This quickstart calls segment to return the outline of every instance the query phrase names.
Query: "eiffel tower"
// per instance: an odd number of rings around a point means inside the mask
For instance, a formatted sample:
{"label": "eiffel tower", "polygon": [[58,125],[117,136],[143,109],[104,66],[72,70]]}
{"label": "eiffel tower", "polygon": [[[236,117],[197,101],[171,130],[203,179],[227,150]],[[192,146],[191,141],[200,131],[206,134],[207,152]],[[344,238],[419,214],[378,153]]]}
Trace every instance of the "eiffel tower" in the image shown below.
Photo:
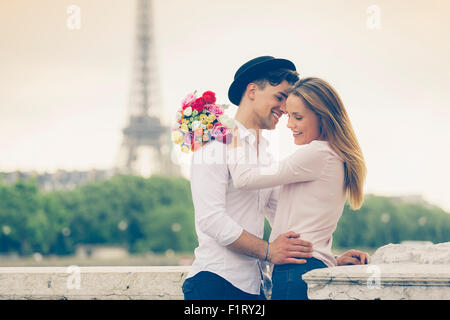
{"label": "eiffel tower", "polygon": [[180,167],[171,161],[170,153],[172,149],[171,132],[170,128],[161,123],[158,113],[162,108],[156,108],[155,102],[157,94],[156,88],[158,83],[155,79],[154,46],[153,40],[151,0],[137,0],[137,17],[134,65],[129,101],[129,116],[128,125],[123,130],[123,139],[116,162],[116,170],[122,173],[145,176],[149,176],[154,174],[176,176],[180,175]]}

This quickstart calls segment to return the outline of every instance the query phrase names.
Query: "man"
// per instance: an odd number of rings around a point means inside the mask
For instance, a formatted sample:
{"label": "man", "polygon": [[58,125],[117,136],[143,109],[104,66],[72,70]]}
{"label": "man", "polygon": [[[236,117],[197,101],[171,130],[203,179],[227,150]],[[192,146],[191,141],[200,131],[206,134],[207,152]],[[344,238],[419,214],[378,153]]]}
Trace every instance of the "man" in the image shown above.
{"label": "man", "polygon": [[[194,153],[191,171],[191,187],[195,212],[195,222],[199,245],[195,251],[195,260],[183,285],[184,299],[232,299],[266,299],[261,286],[262,274],[261,261],[268,261],[275,264],[304,263],[303,259],[312,257],[312,244],[301,239],[301,235],[290,232],[281,235],[270,244],[262,239],[264,230],[264,216],[271,224],[275,213],[279,187],[248,191],[235,189],[228,170],[226,144],[213,140]],[[235,120],[240,132],[240,140],[257,165],[271,163],[271,157],[266,151],[268,143],[261,133],[262,129],[273,130],[283,112],[288,90],[298,79],[295,65],[288,60],[275,58],[270,56],[264,56],[250,60],[238,69],[229,90],[229,100],[239,107]],[[346,253],[345,259],[353,258],[352,254]],[[361,262],[366,259],[366,255],[361,255]]]}

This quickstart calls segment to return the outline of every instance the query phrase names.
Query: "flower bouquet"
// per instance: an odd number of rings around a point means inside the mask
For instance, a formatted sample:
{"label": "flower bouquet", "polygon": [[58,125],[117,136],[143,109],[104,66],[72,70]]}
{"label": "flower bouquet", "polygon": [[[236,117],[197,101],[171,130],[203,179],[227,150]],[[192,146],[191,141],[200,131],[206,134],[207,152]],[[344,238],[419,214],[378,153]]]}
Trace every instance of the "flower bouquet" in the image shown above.
{"label": "flower bouquet", "polygon": [[224,114],[224,110],[228,106],[216,104],[216,100],[215,93],[211,91],[205,91],[201,97],[196,97],[196,92],[188,94],[181,104],[181,109],[178,110],[176,116],[176,122],[172,129],[172,139],[175,144],[180,145],[182,151],[186,153],[190,151],[195,152],[207,142],[214,140],[227,144],[231,143],[232,139],[232,130],[234,127],[234,120]]}

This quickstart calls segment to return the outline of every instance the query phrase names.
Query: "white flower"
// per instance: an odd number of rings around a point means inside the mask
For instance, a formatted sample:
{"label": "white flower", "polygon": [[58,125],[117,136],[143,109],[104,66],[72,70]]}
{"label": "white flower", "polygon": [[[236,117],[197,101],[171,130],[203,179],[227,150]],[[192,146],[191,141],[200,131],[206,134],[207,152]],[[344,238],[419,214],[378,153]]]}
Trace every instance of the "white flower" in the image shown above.
{"label": "white flower", "polygon": [[202,127],[202,123],[200,121],[196,120],[197,121],[193,121],[192,124],[192,130],[195,131],[197,129]]}
{"label": "white flower", "polygon": [[182,113],[181,112],[177,112],[176,115],[176,119],[177,121],[181,120],[182,116]]}
{"label": "white flower", "polygon": [[184,110],[183,114],[188,117],[191,116],[192,112],[192,107],[188,107]]}

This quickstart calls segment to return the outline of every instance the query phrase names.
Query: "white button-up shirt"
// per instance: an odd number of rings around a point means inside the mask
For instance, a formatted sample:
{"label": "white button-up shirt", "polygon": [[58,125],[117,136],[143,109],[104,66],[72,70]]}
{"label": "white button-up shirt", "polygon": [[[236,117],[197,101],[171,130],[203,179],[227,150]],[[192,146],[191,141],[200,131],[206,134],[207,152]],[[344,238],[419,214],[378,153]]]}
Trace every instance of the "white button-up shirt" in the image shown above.
{"label": "white button-up shirt", "polygon": [[[206,144],[193,154],[191,170],[191,188],[195,214],[195,225],[199,244],[195,251],[195,258],[187,278],[191,277],[201,271],[210,271],[222,277],[241,290],[251,294],[260,294],[261,276],[258,259],[235,252],[225,247],[238,239],[244,230],[262,239],[264,231],[264,216],[272,224],[274,219],[280,187],[251,190],[237,190],[233,185],[227,162],[227,145],[214,140]],[[254,160],[257,165],[270,163],[272,159],[267,151],[268,141],[260,134],[259,149],[256,140],[256,136],[244,127],[237,119],[236,124],[239,128],[241,143],[249,153],[249,157]]]}

